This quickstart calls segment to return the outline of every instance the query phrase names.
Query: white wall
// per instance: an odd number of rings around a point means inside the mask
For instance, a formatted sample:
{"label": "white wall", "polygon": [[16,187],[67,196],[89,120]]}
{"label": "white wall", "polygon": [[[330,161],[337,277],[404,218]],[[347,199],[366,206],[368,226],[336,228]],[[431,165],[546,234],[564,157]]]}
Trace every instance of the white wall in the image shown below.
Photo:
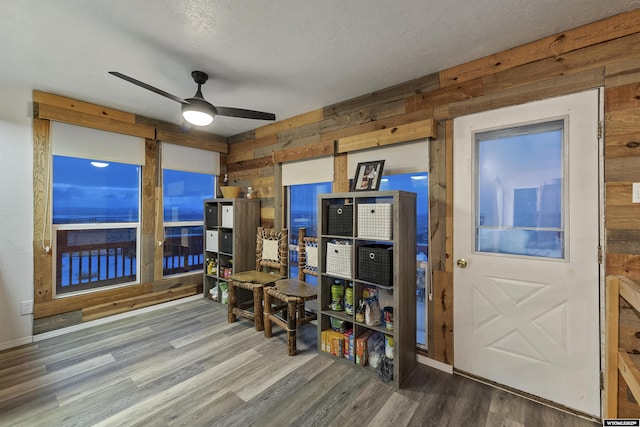
{"label": "white wall", "polygon": [[33,300],[33,252],[32,248],[33,222],[33,191],[32,182],[33,160],[32,117],[32,94],[29,88],[10,86],[0,83],[0,350],[31,342],[32,338],[32,315],[20,316],[20,301]]}

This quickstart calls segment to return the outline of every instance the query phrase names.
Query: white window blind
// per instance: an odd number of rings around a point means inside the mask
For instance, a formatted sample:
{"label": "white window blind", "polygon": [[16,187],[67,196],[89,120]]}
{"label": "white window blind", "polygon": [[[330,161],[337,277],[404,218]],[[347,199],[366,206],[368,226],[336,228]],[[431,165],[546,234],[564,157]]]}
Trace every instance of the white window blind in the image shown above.
{"label": "white window blind", "polygon": [[385,160],[383,174],[394,174],[420,172],[426,172],[428,167],[428,149],[429,151],[428,139],[420,141],[399,144],[354,152],[348,154],[348,175],[351,179],[355,174],[358,163],[379,160]]}
{"label": "white window blind", "polygon": [[128,164],[145,165],[145,140],[141,138],[58,122],[51,122],[51,132],[52,154],[62,156],[109,161]]}
{"label": "white window blind", "polygon": [[282,168],[282,182],[283,186],[306,184],[314,183],[329,182],[333,182],[334,166],[333,156],[323,157],[300,161],[283,163]]}
{"label": "white window blind", "polygon": [[215,175],[220,175],[220,156],[218,152],[189,147],[162,142],[162,168],[167,169]]}

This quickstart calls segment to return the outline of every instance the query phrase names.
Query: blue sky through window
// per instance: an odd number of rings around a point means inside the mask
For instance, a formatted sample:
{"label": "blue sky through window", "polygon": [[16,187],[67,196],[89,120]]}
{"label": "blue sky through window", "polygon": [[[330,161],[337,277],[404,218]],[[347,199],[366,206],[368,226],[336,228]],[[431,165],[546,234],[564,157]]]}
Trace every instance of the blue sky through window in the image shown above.
{"label": "blue sky through window", "polygon": [[423,253],[425,257],[427,256],[428,234],[428,210],[429,206],[428,191],[428,176],[426,172],[414,173],[390,175],[383,176],[381,180],[380,187],[380,191],[393,190],[402,190],[416,193],[416,237],[418,246],[417,251],[418,254]]}
{"label": "blue sky through window", "polygon": [[564,120],[553,121],[520,126],[475,134],[477,155],[476,250],[480,251],[560,258],[564,256],[563,182],[564,176]]}
{"label": "blue sky through window", "polygon": [[163,171],[163,188],[164,222],[191,221],[203,221],[203,205],[205,199],[210,199],[214,197],[214,175],[165,169]]}
{"label": "blue sky through window", "polygon": [[140,173],[140,166],[111,162],[105,167],[97,167],[92,165],[93,160],[61,156],[53,156],[53,194],[52,203],[54,224],[113,222],[138,222],[140,193],[139,189]]}
{"label": "blue sky through window", "polygon": [[298,227],[306,227],[306,232],[308,236],[317,236],[317,227],[318,195],[320,194],[331,193],[332,185],[330,182],[320,183],[293,185],[289,187],[290,201],[289,221],[290,225],[290,242],[297,245]]}

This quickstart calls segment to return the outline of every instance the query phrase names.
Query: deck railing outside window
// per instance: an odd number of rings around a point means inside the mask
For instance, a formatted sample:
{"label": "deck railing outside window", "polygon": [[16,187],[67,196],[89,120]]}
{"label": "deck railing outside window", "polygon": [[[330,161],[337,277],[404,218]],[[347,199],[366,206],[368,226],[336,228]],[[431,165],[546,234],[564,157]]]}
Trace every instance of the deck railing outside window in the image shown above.
{"label": "deck railing outside window", "polygon": [[[163,275],[165,276],[202,270],[204,265],[203,244],[203,235],[202,226],[194,226],[192,227],[166,227],[166,234],[163,246]],[[184,229],[185,233],[174,235],[170,230],[179,228]]]}
{"label": "deck railing outside window", "polygon": [[131,227],[123,227],[120,223],[118,228],[88,228],[82,226],[74,229],[73,226],[56,227],[56,243],[55,248],[56,294],[61,294],[133,282],[137,282],[137,259],[138,255],[137,238],[137,226]]}
{"label": "deck railing outside window", "polygon": [[[68,229],[67,225],[64,229],[56,229],[55,259],[56,263],[56,291],[58,295],[73,292],[127,283],[137,282],[137,246],[136,239],[137,227],[105,229]],[[197,234],[170,236],[166,238],[163,247],[163,275],[169,275],[201,270],[204,263],[203,254],[203,239],[201,230]]]}

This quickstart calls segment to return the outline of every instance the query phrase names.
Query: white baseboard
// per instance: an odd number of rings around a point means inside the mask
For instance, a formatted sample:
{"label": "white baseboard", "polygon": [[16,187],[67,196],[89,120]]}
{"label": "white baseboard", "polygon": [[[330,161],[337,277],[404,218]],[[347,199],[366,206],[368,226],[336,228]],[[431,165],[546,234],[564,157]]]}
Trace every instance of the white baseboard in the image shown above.
{"label": "white baseboard", "polygon": [[199,300],[203,298],[202,294],[197,294],[195,295],[145,307],[106,317],[78,324],[33,336],[33,342],[37,342],[46,339],[85,329],[90,327],[104,324],[150,312],[176,305],[191,301]]}
{"label": "white baseboard", "polygon": [[33,341],[33,336],[29,335],[29,336],[9,341],[2,343],[0,343],[0,351],[19,346],[32,343]]}
{"label": "white baseboard", "polygon": [[417,361],[420,363],[451,374],[453,374],[453,366],[438,361],[421,355],[417,355]]}

